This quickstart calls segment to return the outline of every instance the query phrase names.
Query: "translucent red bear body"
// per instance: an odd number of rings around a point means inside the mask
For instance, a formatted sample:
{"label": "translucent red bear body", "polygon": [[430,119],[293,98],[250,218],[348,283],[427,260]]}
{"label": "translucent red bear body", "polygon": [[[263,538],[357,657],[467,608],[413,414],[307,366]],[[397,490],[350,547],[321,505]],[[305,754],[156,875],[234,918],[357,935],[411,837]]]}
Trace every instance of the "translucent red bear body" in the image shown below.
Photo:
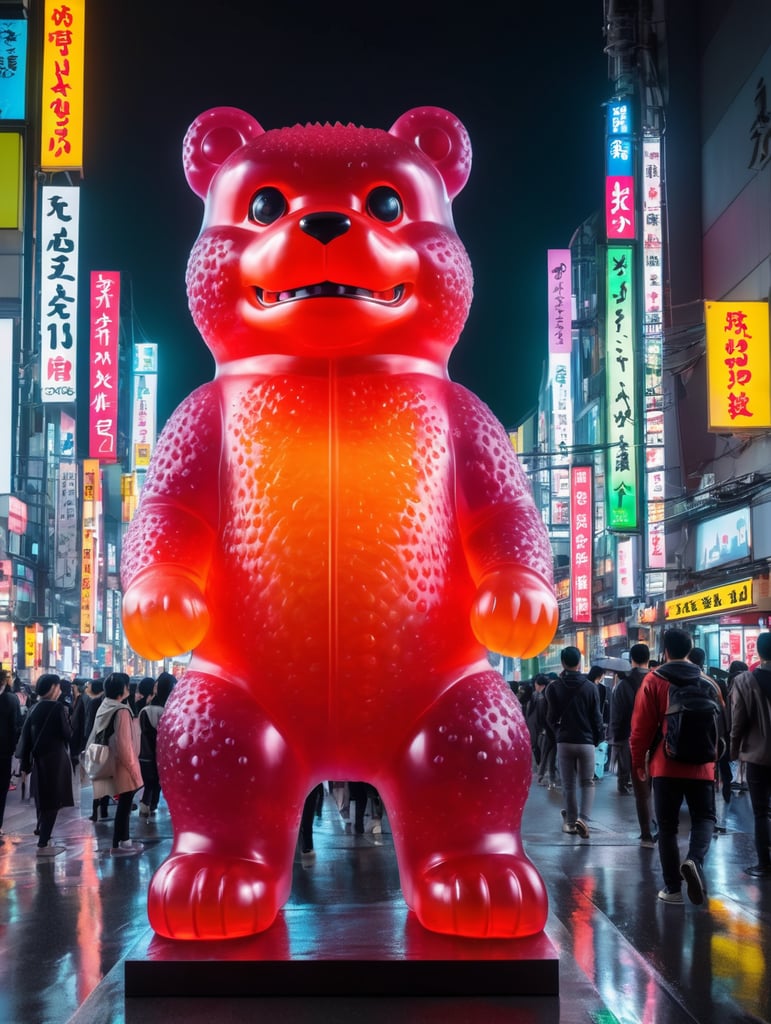
{"label": "translucent red bear body", "polygon": [[536,654],[553,638],[557,620],[548,539],[505,431],[482,401],[447,377],[447,361],[467,316],[472,290],[471,266],[452,225],[451,203],[470,173],[470,147],[465,129],[448,111],[423,107],[403,115],[389,132],[343,125],[306,125],[266,132],[244,112],[219,107],[198,117],[186,136],[184,162],[189,183],[206,202],[203,229],[190,257],[187,280],[191,312],[216,361],[216,377],[182,402],[162,433],[123,552],[124,626],[131,646],[148,658],[195,652],[163,715],[159,740],[161,776],[176,831],[172,853],[151,881],[148,905],[154,931],[173,938],[232,938],[267,929],[289,894],[300,812],[305,795],[322,778],[366,779],[382,794],[393,832],[405,900],[428,929],[473,937],[518,937],[542,930],[548,903],[540,876],[521,849],[520,822],[530,780],[530,745],[518,702],[486,658],[486,649],[524,656]]}

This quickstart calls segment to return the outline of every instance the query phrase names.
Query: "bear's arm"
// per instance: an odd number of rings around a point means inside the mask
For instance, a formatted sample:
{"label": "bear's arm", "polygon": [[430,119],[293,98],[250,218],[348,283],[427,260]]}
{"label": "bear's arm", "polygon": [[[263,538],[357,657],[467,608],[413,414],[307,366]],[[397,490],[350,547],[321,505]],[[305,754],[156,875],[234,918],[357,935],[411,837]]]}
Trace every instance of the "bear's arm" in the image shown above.
{"label": "bear's arm", "polygon": [[156,660],[194,650],[207,634],[210,618],[205,595],[207,577],[215,550],[218,507],[221,422],[218,392],[214,385],[207,385],[190,395],[174,414],[161,434],[137,512],[124,539],[121,568],[124,631],[130,646],[144,657]]}
{"label": "bear's arm", "polygon": [[519,565],[531,568],[551,584],[553,577],[552,556],[546,529],[533,500],[529,482],[520,465],[510,440],[503,427],[485,404],[468,391],[455,384],[451,412],[456,472],[456,489],[458,508],[469,567],[476,583],[488,573],[506,566]]}
{"label": "bear's arm", "polygon": [[530,487],[504,428],[478,398],[458,385],[453,385],[450,402],[450,417],[455,465],[457,512],[468,568],[477,589],[470,613],[471,629],[488,650],[515,657],[530,657],[540,653],[553,638],[558,622],[558,609],[553,586],[552,556],[546,529],[533,500]]}
{"label": "bear's arm", "polygon": [[214,384],[206,384],[187,397],[170,418],[159,438],[137,511],[124,538],[121,568],[122,585],[125,590],[140,572],[150,567],[165,565],[187,570],[200,586],[205,582],[214,549],[218,516],[221,419],[219,396]]}

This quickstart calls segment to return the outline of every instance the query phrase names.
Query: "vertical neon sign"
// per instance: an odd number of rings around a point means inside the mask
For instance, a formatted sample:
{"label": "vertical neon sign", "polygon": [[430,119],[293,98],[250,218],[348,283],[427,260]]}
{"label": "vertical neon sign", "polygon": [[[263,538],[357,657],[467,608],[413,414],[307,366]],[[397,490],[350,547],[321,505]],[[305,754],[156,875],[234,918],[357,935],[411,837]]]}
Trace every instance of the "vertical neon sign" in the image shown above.
{"label": "vertical neon sign", "polygon": [[593,509],[592,482],[592,468],[587,466],[572,466],[570,472],[571,477],[570,498],[571,546],[571,617],[575,623],[590,623],[592,618],[593,529],[592,514]]}
{"label": "vertical neon sign", "polygon": [[606,364],[608,467],[607,477],[608,523],[611,530],[636,530],[638,526],[637,426],[635,420],[635,405],[637,386],[635,361],[634,278],[633,250],[631,246],[609,246],[607,252],[607,321]]}

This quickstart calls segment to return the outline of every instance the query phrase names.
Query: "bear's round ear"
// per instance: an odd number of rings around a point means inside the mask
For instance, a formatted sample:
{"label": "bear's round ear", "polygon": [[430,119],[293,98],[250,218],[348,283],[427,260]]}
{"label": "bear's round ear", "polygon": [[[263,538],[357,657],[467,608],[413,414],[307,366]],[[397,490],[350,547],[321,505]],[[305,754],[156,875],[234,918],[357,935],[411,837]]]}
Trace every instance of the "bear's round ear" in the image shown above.
{"label": "bear's round ear", "polygon": [[219,107],[209,109],[197,117],[186,133],[183,145],[183,164],[186,177],[191,188],[201,199],[206,196],[212,177],[225,160],[236,150],[249,141],[264,133],[264,129],[252,116],[239,109],[231,107]]}
{"label": "bear's round ear", "polygon": [[413,144],[434,164],[444,180],[449,198],[453,199],[464,187],[469,177],[471,165],[471,146],[467,131],[457,117],[446,110],[436,107],[422,107],[409,110],[396,120],[389,133]]}

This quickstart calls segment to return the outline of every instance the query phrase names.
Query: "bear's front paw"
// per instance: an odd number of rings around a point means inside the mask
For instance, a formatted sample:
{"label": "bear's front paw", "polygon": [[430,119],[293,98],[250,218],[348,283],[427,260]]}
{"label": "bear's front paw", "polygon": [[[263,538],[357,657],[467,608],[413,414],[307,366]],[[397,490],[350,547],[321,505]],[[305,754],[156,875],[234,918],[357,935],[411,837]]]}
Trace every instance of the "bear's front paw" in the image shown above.
{"label": "bear's front paw", "polygon": [[274,921],[279,908],[275,879],[269,875],[265,865],[244,859],[206,854],[172,854],[161,866],[151,880],[148,897],[148,915],[151,926],[156,933],[167,938],[189,940],[217,940],[250,936],[266,930]]}
{"label": "bear's front paw", "polygon": [[534,866],[526,857],[503,853],[486,855],[470,855],[447,860],[435,865],[415,880],[412,908],[423,926],[431,931],[474,938],[512,939],[537,934],[544,929],[548,911],[548,899],[543,881]]}
{"label": "bear's front paw", "polygon": [[521,565],[490,573],[480,582],[471,611],[471,625],[476,637],[488,650],[514,657],[532,657],[541,653],[554,637],[559,619],[559,612],[553,588],[538,574]]}
{"label": "bear's front paw", "polygon": [[200,587],[183,571],[167,567],[160,567],[139,575],[126,590],[123,601],[123,623],[126,637],[131,647],[143,657],[154,660],[177,655],[194,649],[204,637],[209,627],[209,612]]}

